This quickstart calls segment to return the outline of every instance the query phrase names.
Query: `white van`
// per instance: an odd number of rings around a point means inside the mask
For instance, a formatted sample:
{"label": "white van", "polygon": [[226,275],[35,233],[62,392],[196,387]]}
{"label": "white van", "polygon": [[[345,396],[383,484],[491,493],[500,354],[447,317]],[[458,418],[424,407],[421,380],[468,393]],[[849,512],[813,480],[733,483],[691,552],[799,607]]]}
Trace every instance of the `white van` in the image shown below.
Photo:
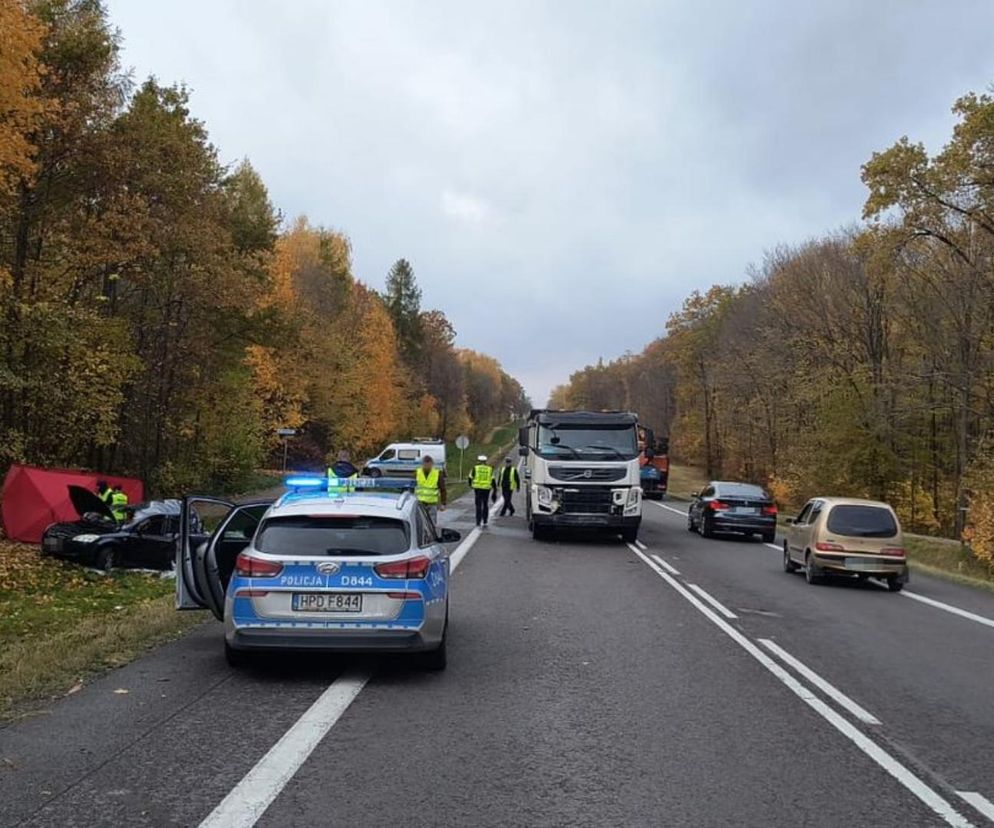
{"label": "white van", "polygon": [[431,456],[435,467],[441,470],[445,470],[445,445],[443,440],[434,438],[423,438],[405,442],[390,443],[378,456],[366,460],[362,473],[371,477],[412,476],[420,466],[424,455]]}

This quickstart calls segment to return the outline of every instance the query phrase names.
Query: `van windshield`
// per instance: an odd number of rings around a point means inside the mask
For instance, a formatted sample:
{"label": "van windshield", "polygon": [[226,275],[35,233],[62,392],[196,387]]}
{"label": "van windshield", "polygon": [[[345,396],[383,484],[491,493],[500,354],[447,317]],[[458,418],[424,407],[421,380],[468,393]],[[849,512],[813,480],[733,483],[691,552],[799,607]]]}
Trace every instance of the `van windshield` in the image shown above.
{"label": "van windshield", "polygon": [[834,534],[853,537],[888,538],[897,535],[898,527],[890,510],[881,507],[860,505],[837,505],[830,511],[827,522],[827,529]]}
{"label": "van windshield", "polygon": [[256,537],[255,546],[261,552],[286,556],[341,556],[390,555],[406,552],[410,545],[407,524],[397,519],[363,516],[287,516],[270,518],[263,523]]}

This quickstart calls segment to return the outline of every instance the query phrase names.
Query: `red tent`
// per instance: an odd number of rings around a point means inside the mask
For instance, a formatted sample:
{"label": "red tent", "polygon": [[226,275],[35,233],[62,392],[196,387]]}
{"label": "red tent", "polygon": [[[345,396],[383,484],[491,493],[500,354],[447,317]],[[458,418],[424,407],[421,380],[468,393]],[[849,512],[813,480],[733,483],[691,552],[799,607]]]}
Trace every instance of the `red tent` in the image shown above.
{"label": "red tent", "polygon": [[143,483],[138,479],[106,475],[76,470],[48,469],[14,464],[8,471],[2,489],[2,519],[5,532],[10,539],[24,542],[39,543],[46,527],[55,522],[77,520],[77,514],[69,499],[67,485],[74,484],[96,491],[97,480],[104,480],[111,485],[119,485],[127,495],[131,504],[140,503],[144,498]]}

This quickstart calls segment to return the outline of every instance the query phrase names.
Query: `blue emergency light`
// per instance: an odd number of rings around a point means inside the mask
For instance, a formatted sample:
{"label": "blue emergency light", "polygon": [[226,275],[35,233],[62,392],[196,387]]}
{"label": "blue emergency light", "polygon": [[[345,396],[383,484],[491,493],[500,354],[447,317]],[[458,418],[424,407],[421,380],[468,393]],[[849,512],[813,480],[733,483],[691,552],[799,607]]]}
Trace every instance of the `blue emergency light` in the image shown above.
{"label": "blue emergency light", "polygon": [[416,485],[414,478],[388,478],[384,477],[376,478],[368,477],[338,478],[315,475],[296,475],[284,479],[284,486],[291,491],[311,491],[334,490],[340,493],[345,491],[370,490],[379,490],[398,491],[413,490]]}

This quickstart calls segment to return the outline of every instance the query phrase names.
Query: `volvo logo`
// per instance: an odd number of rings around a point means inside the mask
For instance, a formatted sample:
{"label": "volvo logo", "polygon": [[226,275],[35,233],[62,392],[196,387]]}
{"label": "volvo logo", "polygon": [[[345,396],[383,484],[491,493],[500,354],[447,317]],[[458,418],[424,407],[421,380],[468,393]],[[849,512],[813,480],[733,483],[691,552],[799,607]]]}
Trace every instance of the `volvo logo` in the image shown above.
{"label": "volvo logo", "polygon": [[316,565],[317,572],[327,575],[332,575],[337,573],[341,568],[339,563],[329,561],[327,562],[321,562]]}
{"label": "volvo logo", "polygon": [[583,472],[583,476],[586,480],[591,478],[593,473],[591,469],[585,469]]}

